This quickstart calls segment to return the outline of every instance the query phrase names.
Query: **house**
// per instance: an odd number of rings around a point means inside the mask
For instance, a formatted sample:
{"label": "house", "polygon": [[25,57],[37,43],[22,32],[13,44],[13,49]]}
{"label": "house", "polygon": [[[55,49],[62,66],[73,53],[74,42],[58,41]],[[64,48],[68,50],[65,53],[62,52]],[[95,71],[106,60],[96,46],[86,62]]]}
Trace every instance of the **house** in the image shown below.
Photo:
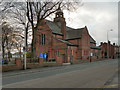
{"label": "house", "polygon": [[[115,45],[115,43],[111,44],[111,42],[109,40],[108,43],[104,42],[105,43],[101,42],[100,46],[101,48],[101,52],[102,58],[112,58],[115,59],[113,58],[118,58],[119,50],[119,46]],[[108,54],[108,57],[107,56]]]}
{"label": "house", "polygon": [[96,41],[90,35],[86,26],[85,27],[76,29],[66,26],[66,23],[63,12],[62,11],[59,7],[58,10],[56,12],[56,17],[55,15],[54,21],[44,20],[42,20],[39,24],[38,31],[37,29],[36,36],[36,56],[39,57],[40,55],[40,53],[47,53],[48,58],[48,62],[50,60],[55,60],[59,63],[69,63],[69,62],[73,63],[77,63],[91,61],[93,59],[98,59],[100,58],[100,54],[101,48],[96,46]]}

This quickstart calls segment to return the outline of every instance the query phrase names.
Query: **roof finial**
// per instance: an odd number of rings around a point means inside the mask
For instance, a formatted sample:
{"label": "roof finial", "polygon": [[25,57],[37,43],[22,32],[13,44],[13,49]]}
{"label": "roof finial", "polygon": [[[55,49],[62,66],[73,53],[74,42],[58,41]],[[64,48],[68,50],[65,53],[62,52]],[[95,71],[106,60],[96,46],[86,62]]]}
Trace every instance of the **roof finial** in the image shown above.
{"label": "roof finial", "polygon": [[61,4],[61,2],[59,5],[56,13],[62,13],[61,6],[60,8]]}
{"label": "roof finial", "polygon": [[58,9],[58,10],[62,9],[60,7],[61,4],[59,4]]}

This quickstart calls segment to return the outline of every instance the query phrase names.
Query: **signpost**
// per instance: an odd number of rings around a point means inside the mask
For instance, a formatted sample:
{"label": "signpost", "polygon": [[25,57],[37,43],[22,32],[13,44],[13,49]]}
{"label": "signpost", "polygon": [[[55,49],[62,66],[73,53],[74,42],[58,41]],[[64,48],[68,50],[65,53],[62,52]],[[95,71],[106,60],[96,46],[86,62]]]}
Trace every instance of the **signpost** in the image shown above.
{"label": "signpost", "polygon": [[[26,47],[23,47],[24,55],[24,70],[26,70],[26,57],[27,51]],[[25,46],[26,46],[26,45],[25,44]]]}
{"label": "signpost", "polygon": [[0,64],[4,64],[4,61],[2,60],[1,59]]}

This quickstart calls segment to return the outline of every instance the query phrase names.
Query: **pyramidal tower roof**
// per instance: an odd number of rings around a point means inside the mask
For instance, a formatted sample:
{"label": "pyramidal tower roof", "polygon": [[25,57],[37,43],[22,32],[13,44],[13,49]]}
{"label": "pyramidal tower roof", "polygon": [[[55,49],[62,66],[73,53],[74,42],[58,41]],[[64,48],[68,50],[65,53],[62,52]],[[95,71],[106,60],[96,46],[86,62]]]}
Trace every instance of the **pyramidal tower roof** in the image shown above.
{"label": "pyramidal tower roof", "polygon": [[56,11],[56,14],[60,13],[64,13],[63,12],[60,7],[60,5]]}

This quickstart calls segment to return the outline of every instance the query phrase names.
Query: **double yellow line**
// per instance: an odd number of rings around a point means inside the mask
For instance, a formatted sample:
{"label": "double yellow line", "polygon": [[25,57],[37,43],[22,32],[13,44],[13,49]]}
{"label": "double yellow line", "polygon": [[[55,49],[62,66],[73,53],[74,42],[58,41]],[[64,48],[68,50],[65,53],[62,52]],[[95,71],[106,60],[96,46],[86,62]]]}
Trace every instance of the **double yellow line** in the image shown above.
{"label": "double yellow line", "polygon": [[117,87],[117,88],[120,87],[120,84],[114,84],[110,85],[106,85],[102,88],[106,88]]}
{"label": "double yellow line", "polygon": [[95,88],[91,90],[104,90],[106,88],[116,88],[120,87],[120,84],[112,84],[110,85],[106,85],[100,88]]}

